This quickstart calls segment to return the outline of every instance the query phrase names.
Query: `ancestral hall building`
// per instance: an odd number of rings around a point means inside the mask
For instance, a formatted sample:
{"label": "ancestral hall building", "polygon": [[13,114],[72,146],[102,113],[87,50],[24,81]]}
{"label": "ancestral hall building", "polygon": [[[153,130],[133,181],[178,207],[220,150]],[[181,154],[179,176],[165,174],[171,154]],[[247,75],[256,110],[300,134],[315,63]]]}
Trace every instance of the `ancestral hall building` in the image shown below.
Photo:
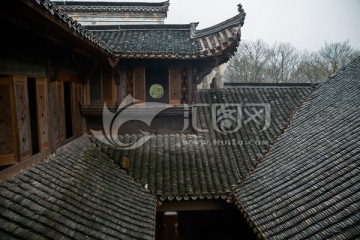
{"label": "ancestral hall building", "polygon": [[[221,89],[198,90],[197,86],[212,69],[229,60],[240,42],[246,12],[238,5],[238,14],[214,26],[199,30],[196,23],[164,24],[170,2],[150,3],[118,3],[35,0],[1,0],[0,5],[0,25],[3,33],[0,46],[0,239],[300,239],[355,239],[360,237],[359,216],[360,172],[359,162],[360,140],[360,57],[355,59],[335,75],[317,85],[303,84],[227,84]],[[128,116],[118,114],[118,110],[127,103],[128,96],[132,96],[137,106],[127,113],[145,115],[150,111],[149,102],[171,107],[158,114],[148,125],[138,121],[129,121],[115,134],[122,143],[129,145],[145,136],[140,131],[146,132],[147,141],[135,148],[123,148],[90,135],[90,130],[104,131],[104,102],[112,114],[122,121]],[[232,131],[224,131],[230,125],[233,111],[225,111],[227,118],[214,118],[214,106],[224,110],[226,106],[234,106],[241,118],[237,118],[240,127]]]}

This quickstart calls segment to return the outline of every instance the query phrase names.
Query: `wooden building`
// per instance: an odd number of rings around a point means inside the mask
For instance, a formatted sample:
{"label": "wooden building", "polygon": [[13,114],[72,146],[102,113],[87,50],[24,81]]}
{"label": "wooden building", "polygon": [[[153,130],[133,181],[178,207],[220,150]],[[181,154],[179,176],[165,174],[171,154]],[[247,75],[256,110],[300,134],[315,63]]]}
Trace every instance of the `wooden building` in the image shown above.
{"label": "wooden building", "polygon": [[[140,130],[152,133],[179,132],[184,130],[184,111],[183,104],[188,104],[191,113],[191,105],[196,101],[197,87],[204,77],[216,67],[225,62],[233,55],[240,41],[241,33],[241,27],[244,23],[245,14],[240,4],[238,5],[239,14],[227,20],[209,28],[197,30],[197,23],[185,24],[170,24],[112,25],[108,24],[100,26],[88,26],[87,29],[101,42],[105,43],[112,52],[109,62],[112,68],[102,69],[98,67],[90,77],[86,87],[86,101],[81,107],[81,113],[87,120],[87,129],[99,130],[103,128],[102,121],[104,101],[111,110],[115,110],[129,94],[139,102],[157,102],[174,105],[174,107],[160,113],[149,126],[137,121],[133,121],[126,124],[119,130],[121,134],[130,133],[140,133]],[[152,96],[151,91],[156,88],[162,95]],[[186,132],[193,132],[192,126],[186,129]],[[142,111],[148,111],[146,105]],[[136,111],[141,111],[141,105]]]}
{"label": "wooden building", "polygon": [[85,99],[84,87],[95,66],[100,66],[108,67],[107,58],[110,53],[108,47],[97,40],[85,29],[62,12],[57,10],[50,1],[1,1],[1,28],[8,36],[1,38],[0,72],[1,76],[1,97],[3,101],[1,105],[1,133],[2,145],[0,165],[7,165],[26,161],[31,162],[42,159],[52,153],[68,139],[72,139],[82,134],[85,126],[78,107],[78,103],[83,103]]}

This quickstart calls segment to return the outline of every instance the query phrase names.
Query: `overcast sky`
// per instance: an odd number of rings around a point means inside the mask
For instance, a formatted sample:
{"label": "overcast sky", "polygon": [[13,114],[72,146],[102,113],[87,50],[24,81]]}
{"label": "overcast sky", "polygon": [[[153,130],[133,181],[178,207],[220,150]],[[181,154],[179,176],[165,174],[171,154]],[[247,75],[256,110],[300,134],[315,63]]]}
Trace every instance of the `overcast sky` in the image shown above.
{"label": "overcast sky", "polygon": [[[352,46],[360,50],[360,0],[211,0],[170,0],[170,6],[167,18],[164,23],[176,23],[181,24],[193,22],[200,22],[198,29],[204,28],[218,23],[231,17],[237,14],[237,4],[241,3],[246,13],[245,23],[242,29],[242,39],[249,40],[262,39],[268,43],[272,43],[276,41],[283,42],[289,42],[299,49],[316,50],[323,46],[325,41],[329,42],[337,42],[349,39]],[[165,0],[135,0],[138,2],[161,2]],[[123,2],[135,2],[130,0],[119,0]]]}
{"label": "overcast sky", "polygon": [[330,42],[342,41],[349,39],[352,46],[360,50],[360,0],[240,0],[218,0],[212,1],[190,0],[170,0],[170,6],[166,23],[187,22],[196,21],[200,22],[198,28],[208,27],[237,14],[237,5],[240,1],[246,13],[245,23],[242,30],[242,39],[256,39],[260,38],[270,43],[277,41],[292,43],[296,47],[300,49],[316,50],[323,46],[325,41]]}

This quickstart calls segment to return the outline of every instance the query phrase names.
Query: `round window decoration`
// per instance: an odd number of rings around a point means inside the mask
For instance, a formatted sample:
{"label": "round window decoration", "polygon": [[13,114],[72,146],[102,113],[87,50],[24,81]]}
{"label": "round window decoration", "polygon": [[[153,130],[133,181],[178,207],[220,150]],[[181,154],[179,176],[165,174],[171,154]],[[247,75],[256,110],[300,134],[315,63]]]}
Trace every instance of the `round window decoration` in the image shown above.
{"label": "round window decoration", "polygon": [[159,84],[154,84],[152,85],[151,86],[149,92],[151,97],[155,99],[160,99],[164,94],[164,90],[163,86],[162,86]]}

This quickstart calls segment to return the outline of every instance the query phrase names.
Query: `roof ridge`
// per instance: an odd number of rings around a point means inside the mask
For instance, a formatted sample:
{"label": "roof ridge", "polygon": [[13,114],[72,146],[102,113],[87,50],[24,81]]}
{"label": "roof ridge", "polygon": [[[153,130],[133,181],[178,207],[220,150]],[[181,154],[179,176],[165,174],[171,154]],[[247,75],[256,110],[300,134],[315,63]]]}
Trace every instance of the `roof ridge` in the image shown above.
{"label": "roof ridge", "polygon": [[250,83],[244,82],[224,82],[224,86],[227,88],[232,87],[272,87],[276,88],[285,87],[313,87],[317,85],[319,83],[271,83],[253,82],[248,82]]}
{"label": "roof ridge", "polygon": [[149,30],[159,29],[180,30],[184,30],[189,31],[192,25],[188,24],[139,24],[133,25],[100,25],[86,26],[85,28],[89,30],[90,31],[102,31],[123,30]]}
{"label": "roof ridge", "polygon": [[72,6],[76,7],[81,6],[98,7],[96,6],[103,7],[113,7],[117,6],[124,7],[138,7],[145,6],[150,7],[148,6],[161,7],[167,7],[170,5],[169,0],[161,2],[118,2],[114,1],[110,2],[106,1],[68,1],[54,0],[56,1],[51,1],[61,7],[64,6]]}
{"label": "roof ridge", "polygon": [[243,9],[241,4],[238,4],[238,12],[240,13],[235,16],[217,24],[207,28],[197,30],[196,28],[198,24],[199,23],[191,23],[191,38],[200,38],[223,30],[227,28],[234,27],[241,27],[243,26],[246,14],[244,10]]}

